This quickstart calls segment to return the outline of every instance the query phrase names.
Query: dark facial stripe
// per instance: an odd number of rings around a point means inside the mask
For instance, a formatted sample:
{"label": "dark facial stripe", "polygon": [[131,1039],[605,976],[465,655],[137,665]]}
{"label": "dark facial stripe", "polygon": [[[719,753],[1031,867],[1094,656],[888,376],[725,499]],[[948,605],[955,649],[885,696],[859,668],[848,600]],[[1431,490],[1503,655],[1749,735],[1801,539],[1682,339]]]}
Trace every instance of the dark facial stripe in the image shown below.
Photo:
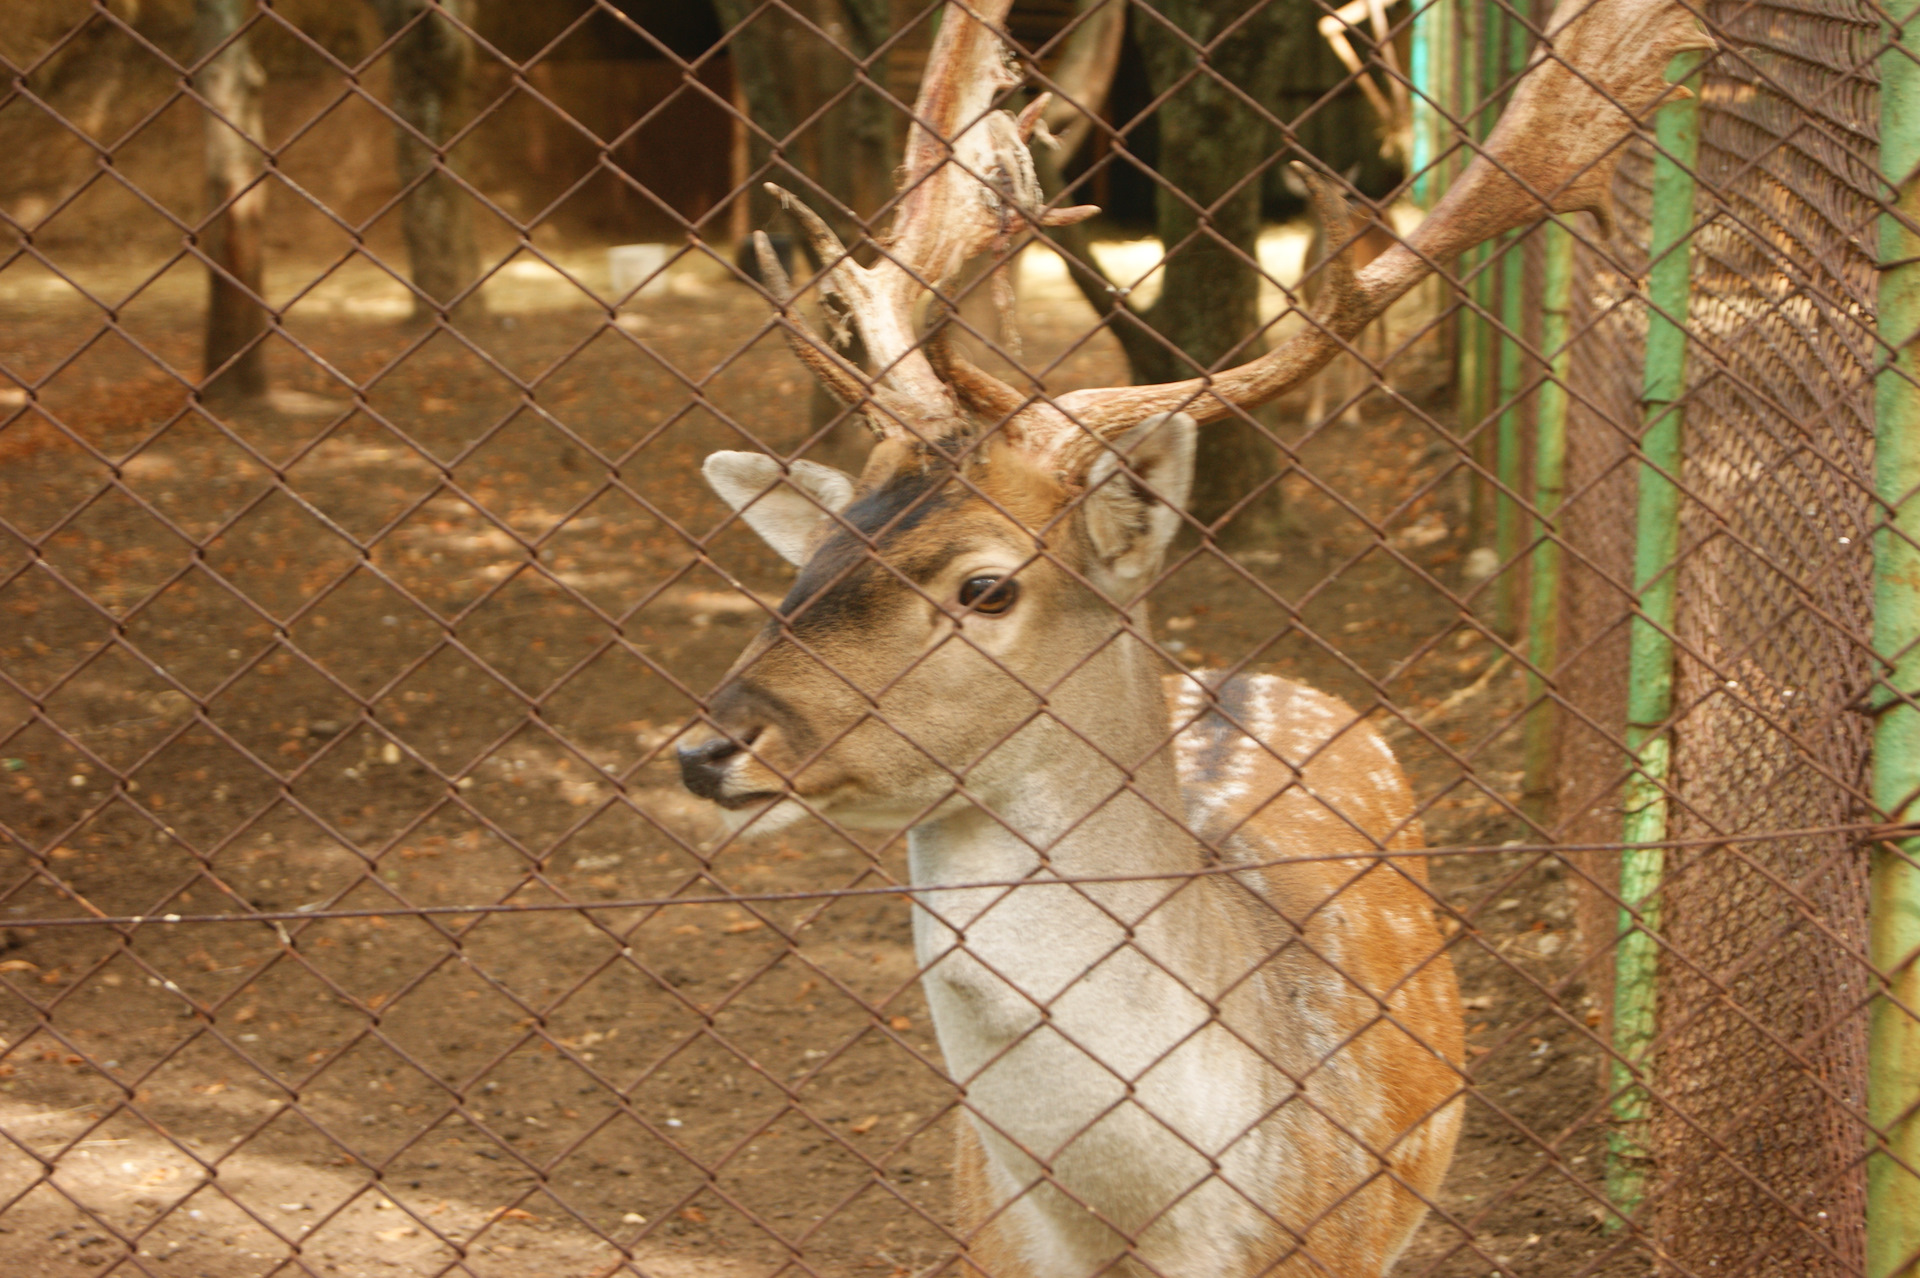
{"label": "dark facial stripe", "polygon": [[[953,508],[961,496],[945,484],[951,473],[940,467],[914,468],[892,478],[886,485],[860,498],[841,513],[852,529],[842,528],[831,535],[800,573],[778,610],[797,633],[809,633],[853,622],[870,614],[887,592],[891,574],[881,572],[873,559],[936,513]],[[942,568],[957,551],[944,547],[897,566],[919,580]]]}

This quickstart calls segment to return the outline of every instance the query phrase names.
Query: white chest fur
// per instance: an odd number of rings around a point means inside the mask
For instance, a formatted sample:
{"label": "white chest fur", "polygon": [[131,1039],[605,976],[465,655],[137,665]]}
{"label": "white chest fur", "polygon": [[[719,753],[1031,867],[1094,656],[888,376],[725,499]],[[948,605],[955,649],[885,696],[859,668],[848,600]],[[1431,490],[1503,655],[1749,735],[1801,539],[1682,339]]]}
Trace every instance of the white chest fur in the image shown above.
{"label": "white chest fur", "polygon": [[[1031,1242],[1036,1273],[1095,1273],[1121,1249],[1117,1229],[1133,1237],[1161,1273],[1203,1275],[1236,1270],[1263,1233],[1264,1214],[1232,1186],[1271,1183],[1271,1162],[1284,1156],[1286,1121],[1269,1117],[1288,1084],[1244,1039],[1221,1024],[1199,994],[1213,979],[1193,967],[1189,932],[1204,925],[1193,905],[1163,906],[1168,883],[1098,886],[1048,885],[922,892],[914,918],[916,950],[941,1047],[985,1148],[994,1194],[1028,1225],[1013,1232]],[[915,881],[928,883],[936,855],[944,882],[1003,880],[1031,871],[1034,859],[997,844],[962,849],[915,838]]]}

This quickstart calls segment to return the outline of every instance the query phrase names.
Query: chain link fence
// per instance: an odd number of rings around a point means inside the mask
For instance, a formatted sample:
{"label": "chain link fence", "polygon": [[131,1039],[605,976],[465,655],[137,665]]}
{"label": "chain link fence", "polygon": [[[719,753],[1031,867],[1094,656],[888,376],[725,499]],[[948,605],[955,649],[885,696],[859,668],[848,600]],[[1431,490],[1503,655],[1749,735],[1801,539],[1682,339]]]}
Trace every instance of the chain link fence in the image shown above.
{"label": "chain link fence", "polygon": [[[1312,341],[1346,287],[1329,250],[1373,279],[1434,231],[1550,22],[1546,6],[1079,3],[802,2],[46,3],[1,32],[0,142],[0,644],[0,1259],[16,1274],[1378,1274],[1903,1274],[1917,1261],[1899,1218],[1915,1100],[1898,1046],[1912,955],[1873,941],[1904,860],[1875,723],[1909,713],[1873,546],[1896,547],[1902,490],[1876,477],[1874,379],[1889,380],[1877,236],[1905,189],[1882,178],[1880,75],[1902,53],[1875,6],[1710,3],[1694,13],[1718,45],[1693,76],[1697,155],[1641,119],[1611,179],[1613,226],[1571,212],[1429,262],[1436,274],[1337,341],[1332,367],[1202,429],[1195,505],[1120,607],[1098,563],[1100,475],[1130,475],[1142,528],[1185,490],[1139,438],[1051,470],[1028,462],[1036,420],[1092,421],[1106,387],[1217,374],[1162,406],[1207,415],[1235,365]],[[1049,210],[1098,203],[1098,220],[1049,229],[1012,171],[967,171],[1001,213],[988,270],[926,271],[898,234],[934,178],[899,157],[946,109],[915,94],[979,9],[1012,71],[991,104],[1017,112],[1052,89],[1032,180]],[[937,293],[898,353],[849,299],[847,261]],[[896,390],[918,366],[970,391],[967,432],[924,431]],[[1289,160],[1348,183],[1346,234],[1286,188]],[[697,474],[722,449],[780,459],[736,504]],[[783,826],[727,781],[757,767],[804,812]],[[893,662],[904,615],[954,628]],[[818,210],[852,250],[832,250],[770,181]],[[864,768],[893,780],[893,807],[859,807]],[[1053,626],[1017,647],[994,610]],[[1678,393],[1657,381],[1679,333]]]}

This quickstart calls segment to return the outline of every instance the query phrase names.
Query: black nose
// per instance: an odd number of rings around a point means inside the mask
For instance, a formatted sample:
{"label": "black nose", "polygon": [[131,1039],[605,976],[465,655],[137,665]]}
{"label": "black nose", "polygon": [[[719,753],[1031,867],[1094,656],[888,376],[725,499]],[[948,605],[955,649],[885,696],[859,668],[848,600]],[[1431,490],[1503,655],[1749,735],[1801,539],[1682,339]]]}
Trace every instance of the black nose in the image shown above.
{"label": "black nose", "polygon": [[694,746],[679,748],[678,755],[683,783],[688,790],[699,797],[716,801],[722,798],[727,763],[745,748],[734,740],[720,736]]}

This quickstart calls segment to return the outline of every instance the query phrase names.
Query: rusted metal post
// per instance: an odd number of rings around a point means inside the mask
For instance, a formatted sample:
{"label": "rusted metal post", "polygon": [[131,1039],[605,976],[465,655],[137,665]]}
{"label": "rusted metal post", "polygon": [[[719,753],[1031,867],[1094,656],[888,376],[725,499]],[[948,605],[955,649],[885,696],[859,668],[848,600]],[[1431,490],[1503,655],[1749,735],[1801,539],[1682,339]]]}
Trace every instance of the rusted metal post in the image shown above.
{"label": "rusted metal post", "polygon": [[[1890,664],[1888,694],[1882,697],[1873,742],[1874,803],[1891,823],[1920,820],[1920,663],[1920,382],[1916,382],[1915,339],[1920,332],[1920,235],[1912,230],[1920,221],[1920,69],[1901,42],[1920,7],[1916,0],[1890,0],[1888,50],[1880,62],[1880,169],[1897,202],[1881,219],[1878,308],[1878,332],[1891,355],[1876,381],[1876,488],[1885,519],[1874,535],[1874,651]],[[1867,1168],[1867,1278],[1913,1278],[1920,1273],[1920,859],[1920,838],[1878,841],[1871,854],[1870,959],[1886,981],[1870,1012],[1868,1118],[1875,1134]]]}
{"label": "rusted metal post", "polygon": [[[1690,283],[1690,250],[1699,134],[1697,97],[1667,100],[1657,116],[1645,361],[1634,572],[1637,605],[1630,636],[1627,736],[1633,767],[1626,786],[1615,985],[1611,1077],[1613,1125],[1609,1138],[1607,1185],[1615,1229],[1641,1204],[1649,1168],[1644,1140],[1650,1105],[1642,1079],[1657,1028],[1658,946],[1664,847],[1668,834],[1667,781],[1670,769],[1674,626],[1680,513],[1679,477],[1683,456],[1683,418]],[[1676,57],[1668,76],[1677,83],[1699,67],[1698,55]]]}

